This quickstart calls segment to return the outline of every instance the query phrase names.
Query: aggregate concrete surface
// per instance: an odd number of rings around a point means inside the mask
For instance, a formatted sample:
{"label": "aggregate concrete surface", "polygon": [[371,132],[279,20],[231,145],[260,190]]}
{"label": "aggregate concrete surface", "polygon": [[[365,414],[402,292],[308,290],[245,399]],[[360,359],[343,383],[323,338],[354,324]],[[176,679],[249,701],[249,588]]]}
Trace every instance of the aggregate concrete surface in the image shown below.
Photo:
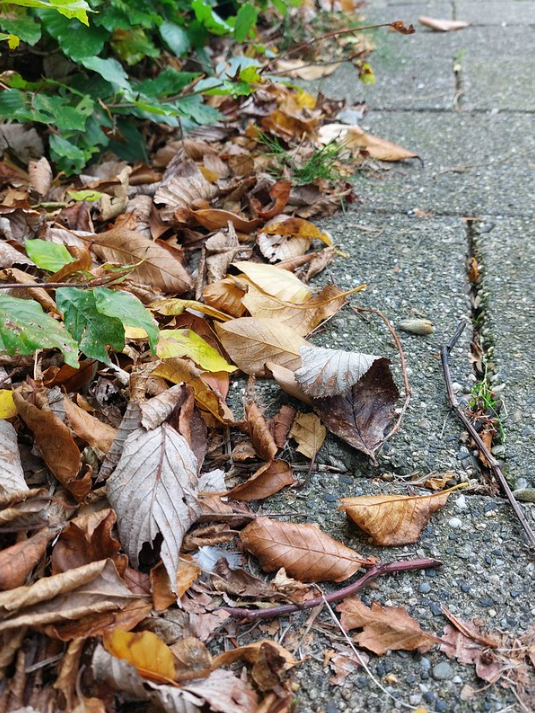
{"label": "aggregate concrete surface", "polygon": [[[313,88],[329,96],[367,104],[369,111],[360,126],[377,135],[417,151],[424,163],[406,162],[371,178],[357,177],[358,204],[322,223],[348,257],[339,259],[321,279],[347,289],[365,281],[370,286],[355,302],[383,310],[393,322],[416,315],[432,319],[436,332],[426,337],[401,334],[413,395],[402,429],[386,444],[376,469],[362,456],[330,435],[316,462],[338,468],[336,472],[313,472],[309,486],[270,499],[263,508],[302,516],[359,551],[389,560],[408,555],[437,557],[444,563],[442,569],[385,577],[363,593],[363,601],[405,606],[425,629],[440,633],[447,622],[439,607],[444,604],[463,620],[486,620],[488,627],[522,634],[535,620],[533,589],[535,559],[506,501],[500,495],[452,494],[445,509],[434,515],[417,545],[378,551],[337,510],[339,497],[381,493],[407,493],[404,476],[451,470],[462,480],[483,482],[484,477],[457,421],[449,412],[438,355],[439,345],[450,339],[460,319],[473,317],[466,263],[469,254],[475,254],[480,266],[481,333],[496,383],[505,384],[502,394],[507,407],[505,447],[499,456],[511,485],[529,494],[535,486],[535,303],[532,272],[535,261],[535,52],[535,3],[528,0],[460,0],[452,2],[370,0],[365,13],[371,22],[402,20],[415,25],[417,33],[409,37],[387,32],[376,35],[378,48],[371,58],[377,80],[372,87],[359,83],[355,70],[345,65]],[[388,696],[363,669],[349,675],[342,687],[331,683],[332,671],[323,667],[323,651],[344,640],[325,610],[306,633],[307,613],[281,622],[281,630],[301,641],[299,652],[309,657],[296,673],[301,713],[384,712],[421,707],[427,711],[533,711],[519,704],[512,690],[477,680],[472,667],[451,661],[435,648],[425,655],[397,651],[369,659],[370,672],[392,696]],[[402,386],[395,345],[379,320],[344,310],[311,339],[318,345],[360,350],[390,357],[398,385]],[[470,360],[471,326],[452,354],[452,373],[458,397],[466,403],[476,380]],[[471,27],[443,35],[417,25],[419,15],[470,21]],[[286,399],[268,384],[258,384],[259,397],[273,409]],[[535,503],[524,502],[527,518],[535,527]],[[466,683],[477,692],[467,698]]]}

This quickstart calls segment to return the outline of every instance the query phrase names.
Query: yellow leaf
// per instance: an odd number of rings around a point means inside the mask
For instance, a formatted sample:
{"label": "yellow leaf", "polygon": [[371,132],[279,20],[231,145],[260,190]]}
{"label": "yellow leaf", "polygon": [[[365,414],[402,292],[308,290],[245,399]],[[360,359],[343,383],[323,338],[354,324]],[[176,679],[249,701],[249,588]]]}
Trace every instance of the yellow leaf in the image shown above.
{"label": "yellow leaf", "polygon": [[274,266],[258,263],[238,261],[232,264],[243,272],[252,283],[262,291],[278,299],[299,304],[306,302],[313,295],[307,286],[292,273],[288,271]]}
{"label": "yellow leaf", "polygon": [[160,332],[160,338],[156,348],[157,355],[163,359],[187,356],[204,369],[211,372],[216,372],[225,371],[230,373],[236,370],[236,367],[230,364],[211,346],[201,337],[191,330],[164,330]]}
{"label": "yellow leaf", "polygon": [[327,431],[321,423],[320,419],[313,413],[298,413],[294,420],[290,433],[290,436],[296,440],[299,445],[297,450],[308,458],[313,459],[321,447],[325,439]]}
{"label": "yellow leaf", "polygon": [[262,233],[273,234],[296,238],[318,239],[325,243],[329,247],[333,245],[333,241],[331,236],[328,232],[323,232],[313,224],[302,218],[293,217],[277,222],[273,222],[263,228]]}
{"label": "yellow leaf", "polygon": [[12,418],[16,416],[18,412],[13,399],[13,392],[10,390],[0,390],[0,419],[7,419]]}
{"label": "yellow leaf", "polygon": [[180,315],[187,309],[196,310],[221,321],[227,321],[231,319],[231,316],[215,308],[200,302],[192,300],[172,299],[168,299],[155,302],[149,305],[150,309],[163,315],[170,316]]}
{"label": "yellow leaf", "polygon": [[147,332],[143,328],[124,326],[125,333],[125,337],[126,341],[135,340],[143,340],[148,338]]}
{"label": "yellow leaf", "polygon": [[124,659],[134,666],[141,675],[155,681],[170,683],[174,683],[175,671],[172,652],[169,647],[154,633],[147,631],[135,633],[124,631],[120,629],[116,629],[110,632],[104,632],[103,643],[107,651],[117,658]]}

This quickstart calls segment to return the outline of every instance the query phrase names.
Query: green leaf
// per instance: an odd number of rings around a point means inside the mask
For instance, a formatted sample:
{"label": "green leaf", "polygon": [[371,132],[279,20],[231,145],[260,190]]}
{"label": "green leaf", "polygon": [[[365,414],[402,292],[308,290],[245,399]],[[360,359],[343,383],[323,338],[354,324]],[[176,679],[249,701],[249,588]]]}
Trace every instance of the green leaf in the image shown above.
{"label": "green leaf", "polygon": [[20,355],[35,354],[36,350],[57,348],[63,353],[66,363],[73,367],[78,368],[78,345],[69,332],[60,323],[44,312],[41,306],[35,301],[0,295],[0,350],[4,350],[10,355]]}
{"label": "green leaf", "polygon": [[154,352],[159,338],[159,332],[157,326],[150,313],[143,305],[139,299],[132,294],[122,291],[113,290],[103,287],[98,287],[93,290],[94,297],[98,311],[106,316],[119,319],[124,326],[143,328],[147,334],[152,351]]}
{"label": "green leaf", "polygon": [[0,116],[21,121],[31,120],[31,113],[29,106],[30,95],[17,89],[9,89],[0,93]]}
{"label": "green leaf", "polygon": [[179,93],[199,75],[192,72],[184,72],[178,71],[172,68],[167,68],[160,73],[156,78],[143,81],[135,85],[135,91],[141,91],[145,96],[154,97],[163,97]]}
{"label": "green leaf", "polygon": [[178,57],[185,55],[191,47],[191,44],[187,33],[185,29],[174,23],[167,21],[163,21],[159,28],[159,31],[162,39],[169,49]]}
{"label": "green leaf", "polygon": [[93,202],[99,200],[102,196],[104,194],[95,190],[88,189],[77,191],[67,191],[68,195],[72,198],[77,201],[82,201]]}
{"label": "green leaf", "polygon": [[214,34],[219,35],[229,34],[232,30],[231,26],[222,19],[218,14],[214,12],[211,6],[204,0],[193,0],[191,3],[191,7],[195,14],[197,20],[207,29]]}
{"label": "green leaf", "polygon": [[[50,147],[53,160],[57,162],[61,170],[65,170],[69,175],[74,172],[80,172],[87,162],[86,154],[81,149],[62,137],[53,134],[50,138]],[[62,159],[66,159],[64,162]]]}
{"label": "green leaf", "polygon": [[69,131],[73,130],[84,131],[87,117],[91,115],[94,108],[94,104],[90,97],[86,96],[80,100],[76,106],[69,104],[66,98],[59,96],[53,96],[45,94],[38,94],[34,97],[33,104],[34,110],[38,112],[33,118],[42,123],[55,124],[60,131]]}
{"label": "green leaf", "polygon": [[38,13],[42,20],[45,29],[59,44],[62,51],[69,57],[75,61],[85,57],[92,57],[100,53],[110,33],[103,28],[92,25],[81,29],[77,19],[67,19],[54,10],[46,9]]}
{"label": "green leaf", "polygon": [[4,15],[0,18],[0,22],[2,29],[8,32],[19,36],[21,40],[33,46],[41,39],[41,28],[34,18],[29,15],[23,10],[24,14],[20,14],[9,16]]}
{"label": "green leaf", "polygon": [[93,291],[74,288],[59,288],[56,293],[56,304],[63,316],[68,329],[79,342],[80,350],[89,357],[106,363],[110,362],[106,347],[108,346],[120,352],[124,347],[125,341],[125,334],[123,324],[119,319],[102,314],[98,311]]}
{"label": "green leaf", "polygon": [[232,372],[238,368],[230,364],[212,347],[207,342],[194,332],[188,329],[182,330],[164,330],[160,332],[160,339],[156,348],[156,352],[159,357],[163,359],[184,356],[188,356],[202,368],[215,373],[219,371]]}
{"label": "green leaf", "polygon": [[7,41],[10,49],[13,50],[19,46],[20,42],[20,38],[16,35],[12,34],[0,33],[0,41]]}
{"label": "green leaf", "polygon": [[86,57],[81,60],[81,64],[87,68],[96,72],[107,81],[119,88],[125,90],[132,91],[128,76],[119,62],[112,58],[105,59],[98,57]]}
{"label": "green leaf", "polygon": [[243,42],[247,37],[256,24],[257,19],[259,12],[257,8],[252,3],[248,2],[241,6],[235,20],[234,30],[233,34],[234,38],[237,42]]}
{"label": "green leaf", "polygon": [[69,19],[75,19],[86,25],[89,25],[87,14],[91,9],[85,0],[52,0],[48,1],[44,0],[14,0],[14,4],[20,6],[46,9],[50,9],[54,12],[59,14]]}
{"label": "green leaf", "polygon": [[111,45],[114,51],[120,59],[126,62],[129,66],[133,66],[147,57],[158,57],[160,52],[142,28],[133,28],[128,30],[116,30],[112,36]]}
{"label": "green leaf", "polygon": [[25,247],[28,256],[39,268],[53,272],[57,272],[65,265],[75,260],[64,245],[40,239],[26,240]]}

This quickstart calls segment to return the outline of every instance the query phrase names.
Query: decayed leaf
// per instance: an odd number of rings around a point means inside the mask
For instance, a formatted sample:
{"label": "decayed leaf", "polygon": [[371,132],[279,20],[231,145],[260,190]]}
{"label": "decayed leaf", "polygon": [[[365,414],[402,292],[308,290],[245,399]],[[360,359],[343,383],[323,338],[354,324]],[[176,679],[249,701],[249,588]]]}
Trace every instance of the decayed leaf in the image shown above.
{"label": "decayed leaf", "polygon": [[143,284],[164,292],[181,294],[188,291],[192,284],[191,277],[178,258],[171,252],[158,243],[148,239],[139,233],[121,228],[115,228],[109,231],[95,235],[92,250],[100,257],[124,265],[136,265],[130,274],[132,278]]}
{"label": "decayed leaf", "polygon": [[150,432],[139,428],[126,439],[121,459],[107,484],[108,498],[117,515],[120,540],[132,563],[137,567],[139,555],[144,542],[152,543],[158,534],[162,535],[161,556],[174,589],[176,585],[176,575],[179,565],[179,554],[184,534],[200,512],[197,496],[197,461],[186,440],[169,425],[165,423]]}
{"label": "decayed leaf", "polygon": [[68,423],[77,436],[104,453],[108,452],[117,434],[117,430],[109,425],[104,423],[74,403],[66,396],[63,397],[63,406],[68,419]]}
{"label": "decayed leaf", "polygon": [[418,157],[414,152],[365,132],[360,127],[356,125],[349,126],[344,124],[329,124],[320,128],[318,133],[320,141],[324,144],[336,141],[351,149],[364,149],[371,158],[384,161],[399,161]]}
{"label": "decayed leaf", "polygon": [[395,415],[394,409],[399,393],[389,369],[389,359],[378,358],[363,377],[346,393],[331,397],[313,399],[313,407],[327,429],[373,459],[383,442],[385,429]]}
{"label": "decayed leaf", "polygon": [[0,590],[12,589],[23,585],[27,577],[45,553],[48,544],[58,531],[55,530],[45,529],[30,537],[17,543],[12,546],[5,549],[0,552]]}
{"label": "decayed leaf", "polygon": [[284,301],[296,304],[301,304],[309,300],[312,294],[308,287],[303,283],[292,273],[286,270],[261,263],[238,261],[232,264],[243,272],[252,283],[263,292]]}
{"label": "decayed leaf", "polygon": [[118,629],[104,633],[103,644],[106,650],[114,656],[124,660],[133,665],[142,676],[158,682],[172,682],[175,675],[175,668],[173,660],[173,655],[169,647],[155,634],[149,631],[144,631],[136,633],[128,632]]}
{"label": "decayed leaf", "polygon": [[342,504],[339,509],[344,510],[351,519],[361,529],[371,536],[375,544],[387,546],[410,544],[418,541],[421,532],[426,525],[431,515],[445,505],[449,496],[457,486],[446,491],[420,496],[387,495],[365,496],[341,499]]}
{"label": "decayed leaf", "polygon": [[327,431],[316,414],[312,413],[298,413],[293,422],[290,432],[291,437],[295,439],[298,444],[297,451],[301,453],[308,458],[313,460],[323,444]]}
{"label": "decayed leaf", "polygon": [[21,462],[17,439],[17,434],[12,424],[4,420],[0,420],[0,496],[7,494],[16,493],[29,490],[24,477],[24,473]]}
{"label": "decayed leaf", "polygon": [[301,366],[295,373],[296,379],[307,395],[316,398],[341,394],[357,383],[379,357],[356,352],[328,349],[312,346],[300,348]]}
{"label": "decayed leaf", "polygon": [[290,328],[272,319],[248,318],[240,318],[227,323],[214,325],[225,349],[235,364],[243,371],[248,374],[259,376],[265,375],[265,362],[272,362],[293,370],[300,365],[299,348],[310,344]]}
{"label": "decayed leaf", "polygon": [[[495,683],[504,673],[504,665],[493,650],[504,645],[497,637],[482,634],[478,626],[471,622],[463,622],[456,618],[448,610],[443,609],[444,613],[452,623],[445,626],[441,640],[440,649],[451,659],[455,659],[464,664],[474,664],[477,676],[490,683]],[[510,651],[515,650],[511,647]]]}
{"label": "decayed leaf", "polygon": [[57,575],[42,578],[30,586],[19,587],[0,594],[0,631],[11,630],[26,626],[32,627],[78,619],[90,613],[109,612],[124,608],[129,602],[137,599],[124,584],[111,560],[103,560]]}
{"label": "decayed leaf", "polygon": [[246,482],[235,487],[226,493],[226,496],[238,501],[243,501],[247,502],[251,501],[264,499],[272,495],[288,485],[293,485],[296,481],[293,475],[291,466],[285,460],[274,460],[260,467]]}
{"label": "decayed leaf", "polygon": [[420,16],[417,21],[422,25],[436,31],[445,32],[458,30],[469,26],[470,23],[463,21],[459,21],[443,19],[438,19],[424,16]]}
{"label": "decayed leaf", "polygon": [[259,517],[240,532],[240,538],[245,549],[258,558],[263,570],[267,572],[275,571],[283,567],[293,577],[303,582],[324,581],[342,582],[358,571],[365,560],[356,552],[322,532],[316,524],[300,524],[280,522],[264,517]]}
{"label": "decayed leaf", "polygon": [[353,637],[356,643],[378,655],[382,655],[389,650],[417,650],[422,653],[428,651],[440,640],[432,634],[422,631],[418,622],[411,618],[405,609],[401,607],[383,607],[374,601],[369,609],[356,596],[343,601],[336,609],[342,613],[341,621],[342,627],[347,630],[363,627],[363,631]]}

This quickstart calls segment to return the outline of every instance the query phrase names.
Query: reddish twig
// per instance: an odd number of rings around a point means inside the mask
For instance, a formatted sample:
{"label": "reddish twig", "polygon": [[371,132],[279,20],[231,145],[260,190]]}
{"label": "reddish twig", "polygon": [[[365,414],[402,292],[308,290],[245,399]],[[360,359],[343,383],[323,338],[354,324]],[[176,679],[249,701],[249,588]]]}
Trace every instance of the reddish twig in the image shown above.
{"label": "reddish twig", "polygon": [[514,512],[527,535],[530,546],[535,548],[535,535],[521,507],[515,497],[501,469],[497,460],[487,447],[475,429],[472,423],[461,408],[454,392],[449,366],[449,358],[452,350],[459,339],[466,326],[466,322],[462,320],[449,343],[441,347],[441,358],[445,383],[448,397],[453,410],[463,424],[487,462],[489,468],[500,484]]}
{"label": "reddish twig", "polygon": [[272,618],[315,607],[321,604],[326,600],[330,602],[337,602],[358,592],[379,576],[405,571],[438,567],[442,565],[440,561],[428,558],[423,558],[398,562],[392,562],[373,566],[368,572],[355,582],[347,586],[323,596],[316,597],[301,604],[286,604],[264,609],[249,610],[244,608],[222,607],[221,610],[229,613],[232,617],[251,621],[266,618]]}

